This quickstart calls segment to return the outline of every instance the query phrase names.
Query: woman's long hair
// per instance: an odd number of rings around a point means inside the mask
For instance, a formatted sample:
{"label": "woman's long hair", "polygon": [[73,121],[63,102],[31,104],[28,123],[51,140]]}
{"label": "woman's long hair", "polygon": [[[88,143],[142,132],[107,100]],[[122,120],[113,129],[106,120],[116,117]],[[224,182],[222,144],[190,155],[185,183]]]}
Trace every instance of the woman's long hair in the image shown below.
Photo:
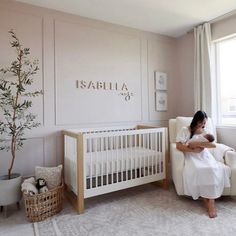
{"label": "woman's long hair", "polygon": [[208,118],[206,113],[203,111],[200,110],[195,113],[190,125],[190,129],[191,133],[190,137],[191,139],[194,134],[196,130],[196,128],[199,122],[202,122],[206,117],[206,119]]}

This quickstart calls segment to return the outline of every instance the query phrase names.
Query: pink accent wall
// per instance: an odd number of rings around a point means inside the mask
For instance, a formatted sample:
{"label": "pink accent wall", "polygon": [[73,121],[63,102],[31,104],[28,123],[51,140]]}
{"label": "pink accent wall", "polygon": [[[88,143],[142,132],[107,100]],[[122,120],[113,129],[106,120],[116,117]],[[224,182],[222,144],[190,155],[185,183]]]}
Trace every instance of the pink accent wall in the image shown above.
{"label": "pink accent wall", "polygon": [[[178,112],[180,102],[185,98],[181,93],[182,89],[179,78],[179,54],[184,61],[188,55],[181,51],[185,46],[173,38],[107,23],[47,9],[5,0],[0,2],[0,65],[6,65],[14,58],[14,54],[9,46],[9,40],[8,29],[14,29],[22,44],[31,49],[31,56],[40,60],[40,70],[35,79],[35,88],[44,90],[44,95],[35,99],[32,111],[38,115],[38,119],[42,126],[27,133],[27,140],[23,148],[18,154],[14,170],[26,176],[33,174],[35,165],[48,166],[58,165],[61,161],[62,147],[60,130],[68,128],[133,125],[140,123],[146,123],[166,126],[169,118],[175,117]],[[125,83],[134,96],[128,102],[115,91],[81,91],[76,88],[76,80],[83,80],[90,81],[99,81]],[[168,110],[161,112],[155,111],[154,71],[166,72],[168,76],[167,84]],[[0,156],[0,174],[5,174],[9,163],[9,153],[1,151]],[[181,83],[188,87],[183,76]],[[177,45],[181,49],[177,54]],[[185,68],[183,63],[180,68]]]}
{"label": "pink accent wall", "polygon": [[177,85],[178,91],[182,91],[179,94],[179,98],[177,106],[177,115],[182,116],[192,116],[194,112],[194,38],[193,33],[188,33],[177,39],[177,47],[178,69],[178,73],[177,73],[179,77],[178,83]]}

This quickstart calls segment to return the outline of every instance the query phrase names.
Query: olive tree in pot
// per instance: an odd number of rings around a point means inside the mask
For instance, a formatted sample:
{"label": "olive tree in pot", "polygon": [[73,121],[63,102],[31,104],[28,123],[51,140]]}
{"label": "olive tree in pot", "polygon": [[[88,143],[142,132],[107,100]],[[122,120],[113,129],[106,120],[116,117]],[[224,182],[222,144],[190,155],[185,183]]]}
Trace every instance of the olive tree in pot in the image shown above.
{"label": "olive tree in pot", "polygon": [[35,121],[36,116],[29,111],[32,105],[32,98],[42,94],[42,91],[30,91],[30,86],[33,82],[33,77],[39,69],[37,60],[29,60],[30,48],[25,48],[20,44],[19,40],[13,30],[9,31],[11,39],[10,43],[12,48],[16,51],[16,59],[11,62],[10,66],[4,68],[0,68],[0,146],[0,151],[5,150],[10,152],[9,167],[6,175],[0,177],[0,206],[6,206],[14,203],[18,203],[21,198],[20,186],[22,181],[21,175],[16,173],[12,173],[17,151],[22,147],[25,140],[25,131],[39,126],[41,124]]}

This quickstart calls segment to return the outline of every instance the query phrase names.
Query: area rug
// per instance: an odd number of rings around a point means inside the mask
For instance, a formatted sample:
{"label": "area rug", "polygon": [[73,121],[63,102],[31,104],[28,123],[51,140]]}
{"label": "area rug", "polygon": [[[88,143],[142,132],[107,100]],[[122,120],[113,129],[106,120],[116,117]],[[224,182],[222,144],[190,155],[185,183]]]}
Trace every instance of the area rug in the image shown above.
{"label": "area rug", "polygon": [[234,235],[236,231],[236,198],[228,197],[223,197],[216,202],[218,217],[213,219],[209,218],[201,200],[195,201],[189,198],[177,196],[173,187],[168,190],[164,190],[151,184],[96,197],[86,200],[85,205],[86,209],[84,214],[79,216],[67,202],[62,212],[55,216],[42,222],[34,223],[34,230],[36,236],[102,236],[144,236],[165,235],[170,236],[179,235],[184,236],[215,235]]}

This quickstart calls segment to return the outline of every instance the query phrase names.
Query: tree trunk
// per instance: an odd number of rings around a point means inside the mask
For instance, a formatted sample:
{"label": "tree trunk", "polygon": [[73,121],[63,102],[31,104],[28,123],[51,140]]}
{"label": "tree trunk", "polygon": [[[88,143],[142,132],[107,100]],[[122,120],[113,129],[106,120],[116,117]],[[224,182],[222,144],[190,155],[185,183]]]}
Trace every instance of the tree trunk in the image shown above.
{"label": "tree trunk", "polygon": [[8,170],[8,179],[12,178],[11,177],[11,174],[15,158],[16,152],[16,141],[14,137],[13,136],[11,143],[11,154],[12,156],[10,168]]}

